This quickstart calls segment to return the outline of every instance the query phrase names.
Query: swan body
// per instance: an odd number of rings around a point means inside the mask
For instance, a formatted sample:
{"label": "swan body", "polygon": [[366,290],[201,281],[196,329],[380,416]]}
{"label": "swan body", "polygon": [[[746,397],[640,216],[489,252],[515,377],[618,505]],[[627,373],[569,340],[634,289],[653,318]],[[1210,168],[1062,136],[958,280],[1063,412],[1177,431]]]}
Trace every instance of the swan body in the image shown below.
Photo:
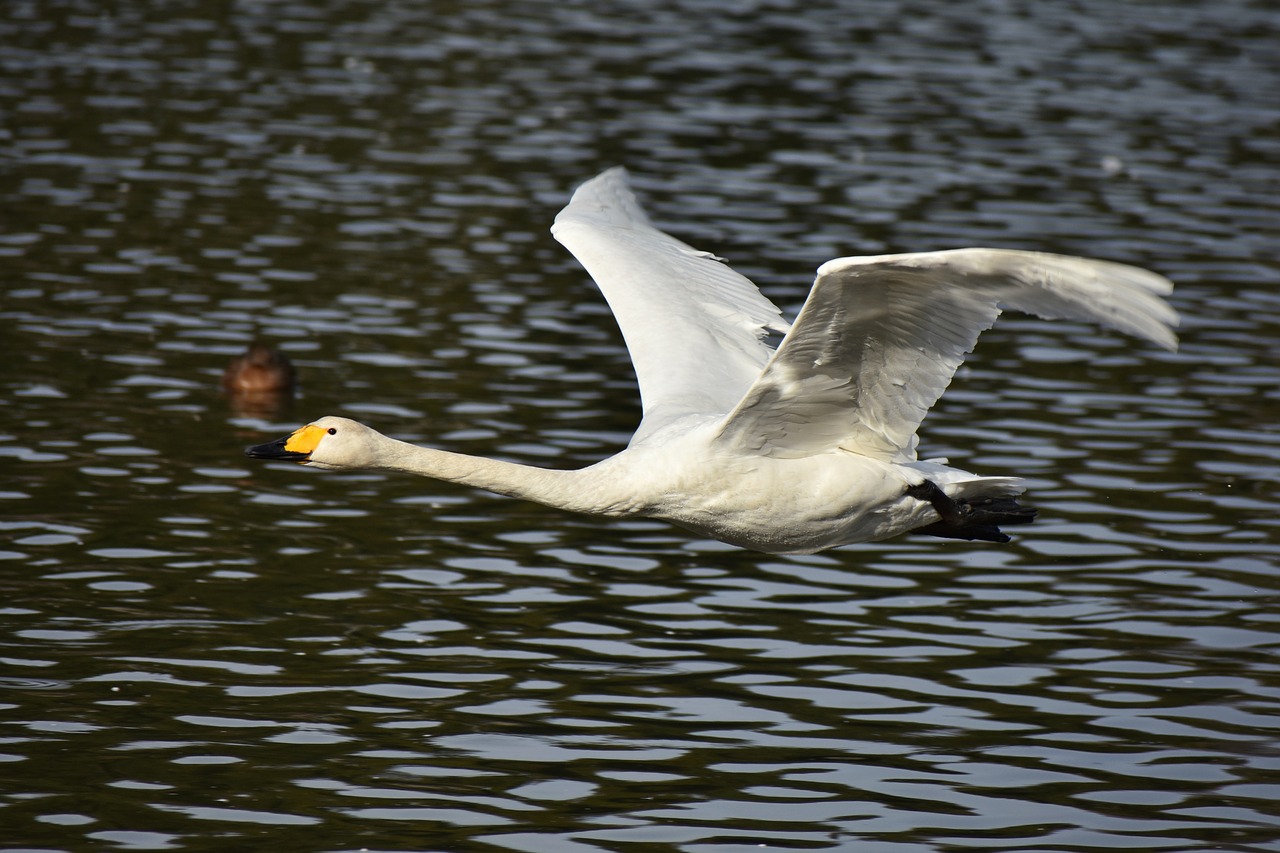
{"label": "swan body", "polygon": [[[577,471],[546,469],[412,445],[345,418],[324,417],[276,441],[246,449],[251,457],[292,460],[318,468],[386,470],[428,476],[573,511],[613,517],[652,516],[738,546],[771,553],[804,553],[916,531],[952,538],[1008,541],[1000,526],[1027,523],[1035,511],[1017,504],[1023,488],[1017,477],[975,475],[916,455],[916,430],[980,335],[1006,307],[1043,317],[1097,321],[1173,350],[1177,315],[1162,298],[1173,286],[1158,274],[1119,264],[1033,252],[975,249],[834,259],[821,266],[808,298],[793,324],[749,281],[708,253],[698,251],[652,227],[630,191],[625,170],[616,167],[581,185],[551,231],[583,264],[608,300],[632,356],[642,399],[643,418],[627,449]],[[769,334],[785,336],[774,349]]]}

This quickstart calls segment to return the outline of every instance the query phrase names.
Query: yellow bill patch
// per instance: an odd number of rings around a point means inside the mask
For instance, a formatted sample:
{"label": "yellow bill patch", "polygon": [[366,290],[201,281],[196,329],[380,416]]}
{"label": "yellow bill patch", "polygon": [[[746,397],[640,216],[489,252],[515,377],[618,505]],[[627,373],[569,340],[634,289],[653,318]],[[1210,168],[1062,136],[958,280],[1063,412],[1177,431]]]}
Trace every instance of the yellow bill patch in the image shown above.
{"label": "yellow bill patch", "polygon": [[307,425],[293,432],[285,443],[284,450],[291,452],[309,454],[313,452],[326,432],[323,428],[313,425]]}

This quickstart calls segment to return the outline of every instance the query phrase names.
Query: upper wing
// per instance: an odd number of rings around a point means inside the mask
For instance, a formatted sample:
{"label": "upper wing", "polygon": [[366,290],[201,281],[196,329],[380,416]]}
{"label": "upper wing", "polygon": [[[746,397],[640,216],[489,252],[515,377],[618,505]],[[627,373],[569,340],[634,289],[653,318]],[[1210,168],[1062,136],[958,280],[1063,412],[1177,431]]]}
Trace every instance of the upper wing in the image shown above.
{"label": "upper wing", "polygon": [[763,340],[768,330],[784,332],[789,328],[776,308],[752,283],[706,252],[700,252],[654,228],[629,190],[626,170],[617,166],[580,186],[552,226],[552,234],[584,265],[604,295],[624,336],[638,379],[644,415],[640,437],[681,416],[694,413],[721,416],[738,403],[774,352]]}
{"label": "upper wing", "polygon": [[1177,313],[1159,296],[1171,292],[1173,284],[1157,274],[1131,266],[1050,254],[992,249],[959,250],[831,260],[820,268],[815,284],[793,327],[762,374],[724,423],[719,439],[775,456],[808,456],[840,446],[875,457],[900,461],[914,460],[917,429],[983,331],[991,326],[1005,307],[1051,319],[1091,320],[1141,337],[1170,349],[1176,348]]}

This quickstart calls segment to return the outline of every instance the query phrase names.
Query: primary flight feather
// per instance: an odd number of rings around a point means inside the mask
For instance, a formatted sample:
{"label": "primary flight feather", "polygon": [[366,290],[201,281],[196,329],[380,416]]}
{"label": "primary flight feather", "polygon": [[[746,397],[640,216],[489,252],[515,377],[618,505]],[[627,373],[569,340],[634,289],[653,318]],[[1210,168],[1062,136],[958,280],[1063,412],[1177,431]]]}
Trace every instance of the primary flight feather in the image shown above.
{"label": "primary flight feather", "polygon": [[[556,219],[551,232],[587,269],[609,303],[631,354],[641,394],[643,418],[626,450],[577,471],[545,469],[418,446],[392,439],[348,418],[324,417],[276,441],[247,449],[253,458],[288,459],[319,468],[396,470],[456,482],[573,511],[616,517],[657,517],[735,545],[773,553],[802,553],[916,532],[952,538],[1007,541],[1000,526],[1030,522],[1036,513],[1016,501],[1023,488],[1016,477],[976,475],[916,456],[917,429],[983,331],[1007,308],[1051,319],[1093,320],[1174,350],[1177,315],[1162,297],[1173,285],[1156,273],[1120,264],[1042,253],[980,248],[830,260],[824,264],[794,324],[751,283],[708,252],[701,252],[653,227],[630,190],[625,169],[613,168],[582,185]],[[767,341],[784,334],[775,351]]]}

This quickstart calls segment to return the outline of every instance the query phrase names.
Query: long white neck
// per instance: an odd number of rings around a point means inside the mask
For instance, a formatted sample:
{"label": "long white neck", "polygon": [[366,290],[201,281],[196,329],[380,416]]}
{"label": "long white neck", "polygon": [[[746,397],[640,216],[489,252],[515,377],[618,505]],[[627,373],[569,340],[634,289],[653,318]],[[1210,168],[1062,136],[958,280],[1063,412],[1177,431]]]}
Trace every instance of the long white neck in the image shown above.
{"label": "long white neck", "polygon": [[370,461],[363,467],[402,472],[448,481],[576,512],[610,515],[627,515],[637,510],[625,485],[613,482],[598,465],[576,470],[553,470],[418,446],[380,435]]}

